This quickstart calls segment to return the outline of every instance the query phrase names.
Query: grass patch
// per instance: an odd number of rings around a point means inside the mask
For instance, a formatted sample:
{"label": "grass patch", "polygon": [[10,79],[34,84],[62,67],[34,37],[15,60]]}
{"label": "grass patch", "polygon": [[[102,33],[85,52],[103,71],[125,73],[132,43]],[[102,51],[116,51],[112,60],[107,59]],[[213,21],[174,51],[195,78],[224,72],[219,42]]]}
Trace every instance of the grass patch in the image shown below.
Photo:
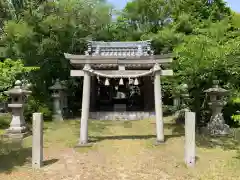
{"label": "grass patch", "polygon": [[[148,178],[154,179],[151,175],[155,172],[162,171],[169,175],[173,179],[202,179],[206,180],[215,179],[235,179],[239,178],[240,174],[239,170],[240,166],[240,156],[239,135],[237,132],[234,137],[226,138],[227,137],[216,138],[200,135],[196,135],[197,155],[197,163],[195,169],[187,169],[184,163],[184,125],[175,124],[170,117],[165,119],[164,130],[166,143],[158,146],[154,146],[155,138],[155,122],[152,118],[140,121],[89,121],[89,138],[93,145],[92,147],[78,148],[75,150],[80,153],[89,153],[86,159],[91,158],[92,153],[96,152],[97,156],[92,159],[100,165],[104,159],[103,165],[111,169],[117,170],[123,167],[128,170],[141,171],[141,173],[149,173]],[[54,149],[58,154],[59,149],[72,148],[78,144],[79,138],[80,122],[75,120],[69,120],[62,122],[44,122],[44,149]],[[14,167],[26,166],[29,161],[30,156],[29,151],[31,144],[32,138],[28,137],[22,142],[22,147],[17,150],[10,146],[11,151],[7,150],[0,155],[0,162],[7,162],[5,169],[0,166],[4,171],[9,170],[14,170]],[[109,180],[114,178],[109,175]],[[8,147],[4,143],[2,147]]]}
{"label": "grass patch", "polygon": [[0,162],[3,162],[1,163],[0,164],[0,173],[5,172],[5,173],[9,173],[18,168],[27,164],[28,163],[30,163],[31,153],[31,147],[23,146],[23,144],[22,140],[8,140],[8,141],[1,139],[0,144]]}
{"label": "grass patch", "polygon": [[11,119],[11,115],[7,114],[1,114],[0,117],[0,135],[4,133],[5,132],[5,128],[6,130],[9,126]]}

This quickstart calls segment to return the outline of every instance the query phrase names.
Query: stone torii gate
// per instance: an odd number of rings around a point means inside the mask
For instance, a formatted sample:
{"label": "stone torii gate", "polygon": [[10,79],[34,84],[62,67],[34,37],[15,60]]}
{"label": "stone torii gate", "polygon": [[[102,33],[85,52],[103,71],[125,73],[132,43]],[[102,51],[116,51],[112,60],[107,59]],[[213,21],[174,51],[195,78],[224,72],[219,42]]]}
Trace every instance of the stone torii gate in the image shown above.
{"label": "stone torii gate", "polygon": [[[90,104],[91,76],[98,76],[107,78],[120,78],[118,79],[127,78],[137,78],[147,76],[154,76],[154,100],[155,104],[156,124],[156,134],[157,138],[156,140],[157,144],[164,143],[164,135],[163,118],[162,105],[161,82],[161,76],[169,76],[173,75],[173,70],[163,70],[161,65],[172,62],[172,54],[158,55],[154,55],[154,54],[151,48],[151,41],[121,42],[111,42],[93,41],[89,41],[88,45],[88,49],[85,53],[85,55],[77,55],[69,54],[65,53],[65,58],[70,60],[70,62],[73,66],[80,70],[71,70],[71,76],[78,77],[84,77],[83,85],[82,104],[82,113],[81,118],[80,137],[79,146],[88,146],[88,124]],[[106,70],[106,66],[117,66],[119,70]],[[144,70],[140,68],[144,66]]]}

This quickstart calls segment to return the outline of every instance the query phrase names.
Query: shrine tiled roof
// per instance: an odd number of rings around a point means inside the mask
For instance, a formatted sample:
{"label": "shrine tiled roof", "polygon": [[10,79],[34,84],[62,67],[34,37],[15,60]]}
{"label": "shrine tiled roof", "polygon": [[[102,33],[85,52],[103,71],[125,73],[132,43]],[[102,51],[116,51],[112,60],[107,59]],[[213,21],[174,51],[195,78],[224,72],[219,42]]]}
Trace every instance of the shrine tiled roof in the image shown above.
{"label": "shrine tiled roof", "polygon": [[125,57],[130,56],[148,56],[153,55],[153,52],[151,48],[151,41],[138,41],[118,42],[114,42],[94,41],[89,41],[88,44],[88,48],[87,53],[92,55],[93,56],[121,56]]}
{"label": "shrine tiled roof", "polygon": [[82,68],[86,64],[90,64],[95,69],[118,69],[119,64],[124,65],[126,69],[147,69],[152,68],[154,64],[158,63],[162,65],[172,62],[173,54],[168,54],[154,55],[154,52],[151,47],[151,41],[149,40],[147,41],[137,41],[119,42],[89,41],[88,46],[86,50],[84,55],[80,55],[64,53],[65,58],[70,60],[70,63],[76,68]]}

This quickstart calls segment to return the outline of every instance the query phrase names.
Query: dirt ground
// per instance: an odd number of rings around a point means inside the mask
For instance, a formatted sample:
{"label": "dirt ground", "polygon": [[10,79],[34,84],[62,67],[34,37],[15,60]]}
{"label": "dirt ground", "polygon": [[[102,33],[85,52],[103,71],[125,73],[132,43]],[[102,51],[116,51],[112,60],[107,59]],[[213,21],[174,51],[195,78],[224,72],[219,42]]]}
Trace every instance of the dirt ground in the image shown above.
{"label": "dirt ground", "polygon": [[[197,136],[197,162],[195,168],[187,168],[184,164],[184,130],[182,126],[173,124],[169,118],[165,118],[165,131],[166,143],[158,146],[154,146],[155,135],[155,125],[154,120],[147,120],[127,122],[91,121],[89,125],[89,133],[93,146],[89,148],[74,148],[78,141],[79,133],[79,121],[69,121],[62,123],[45,123],[44,134],[44,166],[39,170],[31,170],[31,137],[25,139],[22,148],[14,148],[10,144],[8,149],[0,155],[0,180],[58,180],[62,179],[67,180],[188,180],[211,180],[240,180],[240,160],[239,141],[235,138],[228,138],[214,139],[207,137]],[[6,145],[1,146],[6,148]]]}

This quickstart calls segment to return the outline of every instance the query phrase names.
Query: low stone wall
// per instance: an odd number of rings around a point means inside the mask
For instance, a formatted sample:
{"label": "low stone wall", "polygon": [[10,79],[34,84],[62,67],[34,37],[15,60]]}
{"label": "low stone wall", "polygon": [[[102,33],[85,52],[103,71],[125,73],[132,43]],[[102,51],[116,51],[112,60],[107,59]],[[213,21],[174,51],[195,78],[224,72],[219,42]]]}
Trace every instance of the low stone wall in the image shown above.
{"label": "low stone wall", "polygon": [[126,111],[124,112],[90,112],[90,119],[103,120],[136,120],[140,120],[154,117],[155,116],[155,112],[151,112],[135,111]]}

